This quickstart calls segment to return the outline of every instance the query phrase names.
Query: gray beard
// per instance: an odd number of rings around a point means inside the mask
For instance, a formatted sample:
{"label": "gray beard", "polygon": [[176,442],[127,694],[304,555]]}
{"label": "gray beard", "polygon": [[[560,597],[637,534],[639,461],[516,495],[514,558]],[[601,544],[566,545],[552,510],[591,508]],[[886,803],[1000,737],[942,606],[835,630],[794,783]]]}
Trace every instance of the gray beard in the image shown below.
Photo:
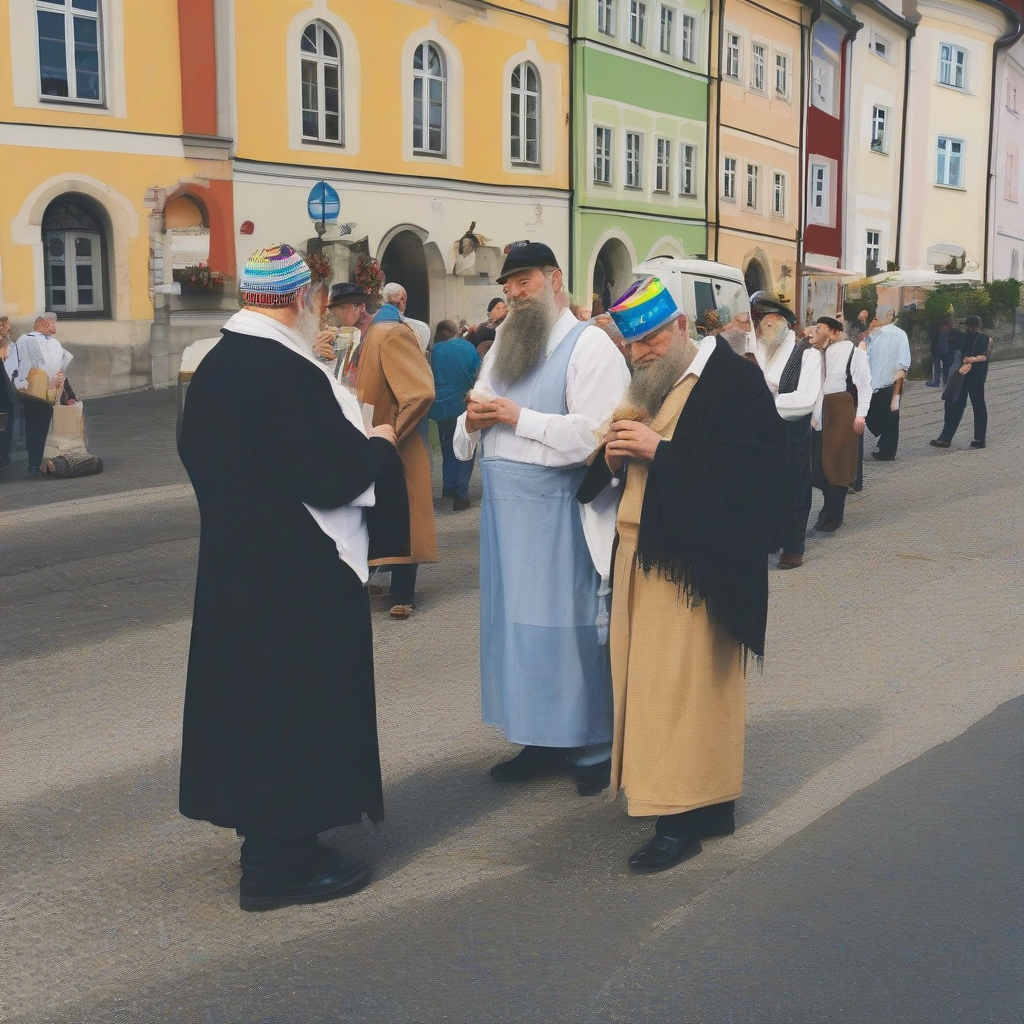
{"label": "gray beard", "polygon": [[770,359],[785,340],[789,332],[789,328],[788,324],[784,323],[773,328],[770,327],[758,332],[758,339],[765,347],[768,359]]}
{"label": "gray beard", "polygon": [[559,315],[553,291],[549,285],[541,294],[531,299],[512,299],[508,304],[508,313],[499,330],[493,348],[492,372],[495,379],[506,385],[515,384],[535,368],[543,357],[551,331]]}
{"label": "gray beard", "polygon": [[300,336],[308,354],[313,354],[314,346],[320,330],[320,319],[314,312],[303,305],[300,310],[293,331]]}
{"label": "gray beard", "polygon": [[634,364],[633,375],[627,394],[627,401],[646,409],[652,419],[657,414],[671,390],[685,373],[697,353],[697,347],[686,338],[678,338],[672,344],[666,355],[652,362]]}

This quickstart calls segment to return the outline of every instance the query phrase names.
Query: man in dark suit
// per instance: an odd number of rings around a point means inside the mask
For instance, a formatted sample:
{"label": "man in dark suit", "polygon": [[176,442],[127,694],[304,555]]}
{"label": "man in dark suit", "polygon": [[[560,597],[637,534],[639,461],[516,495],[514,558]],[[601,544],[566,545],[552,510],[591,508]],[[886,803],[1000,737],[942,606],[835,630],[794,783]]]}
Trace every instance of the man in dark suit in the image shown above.
{"label": "man in dark suit", "polygon": [[192,378],[183,414],[179,452],[194,487],[201,516],[200,548],[184,714],[179,803],[183,815],[234,829],[242,836],[240,902],[243,910],[265,910],[288,903],[328,900],[352,892],[369,882],[371,865],[318,843],[317,835],[336,826],[383,818],[367,579],[373,517],[388,514],[383,494],[401,469],[390,426],[365,432],[358,401],[311,356],[318,320],[309,298],[310,274],[300,254],[287,245],[258,251],[246,264],[239,286],[245,308],[231,318]]}

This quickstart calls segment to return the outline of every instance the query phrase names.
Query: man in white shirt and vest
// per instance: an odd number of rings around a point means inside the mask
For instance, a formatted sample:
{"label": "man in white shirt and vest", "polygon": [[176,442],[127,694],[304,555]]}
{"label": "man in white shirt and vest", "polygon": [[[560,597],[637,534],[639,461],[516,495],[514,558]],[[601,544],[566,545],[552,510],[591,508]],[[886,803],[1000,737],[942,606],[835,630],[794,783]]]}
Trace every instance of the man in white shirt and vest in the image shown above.
{"label": "man in white shirt and vest", "polygon": [[485,360],[454,438],[454,453],[466,462],[482,447],[481,566],[481,676],[483,720],[523,747],[515,757],[491,768],[496,781],[511,782],[571,772],[582,796],[601,791],[609,783],[612,704],[607,637],[607,592],[616,515],[613,504],[582,507],[575,498],[587,464],[630,381],[629,371],[613,343],[601,329],[578,321],[569,309],[561,271],[549,246],[526,241],[510,244],[498,282],[504,286],[509,311]]}

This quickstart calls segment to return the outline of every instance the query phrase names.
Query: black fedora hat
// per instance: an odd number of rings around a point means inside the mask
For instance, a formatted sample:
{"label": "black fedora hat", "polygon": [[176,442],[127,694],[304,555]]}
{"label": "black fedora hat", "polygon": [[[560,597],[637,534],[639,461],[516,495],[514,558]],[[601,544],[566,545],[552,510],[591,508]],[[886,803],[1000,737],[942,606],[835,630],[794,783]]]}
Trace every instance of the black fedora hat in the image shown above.
{"label": "black fedora hat", "polygon": [[547,268],[560,269],[556,258],[551,248],[543,243],[526,240],[514,242],[505,247],[505,258],[500,275],[497,279],[497,284],[504,284],[508,277],[521,270]]}
{"label": "black fedora hat", "polygon": [[331,287],[327,306],[330,307],[344,303],[365,303],[368,299],[366,292],[357,284],[349,282],[340,282]]}

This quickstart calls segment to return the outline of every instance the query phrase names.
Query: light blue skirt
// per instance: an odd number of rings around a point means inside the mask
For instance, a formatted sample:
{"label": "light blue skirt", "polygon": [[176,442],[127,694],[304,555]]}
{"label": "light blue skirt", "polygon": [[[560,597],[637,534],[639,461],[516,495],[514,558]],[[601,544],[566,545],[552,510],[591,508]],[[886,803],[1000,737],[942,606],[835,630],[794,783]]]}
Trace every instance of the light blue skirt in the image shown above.
{"label": "light blue skirt", "polygon": [[597,627],[599,576],[592,563],[575,495],[586,468],[555,469],[498,458],[484,458],[481,463],[484,497],[481,512],[481,673],[483,722],[501,728],[511,742],[556,747],[575,747],[610,741],[612,732],[612,696],[608,647],[599,643]]}

